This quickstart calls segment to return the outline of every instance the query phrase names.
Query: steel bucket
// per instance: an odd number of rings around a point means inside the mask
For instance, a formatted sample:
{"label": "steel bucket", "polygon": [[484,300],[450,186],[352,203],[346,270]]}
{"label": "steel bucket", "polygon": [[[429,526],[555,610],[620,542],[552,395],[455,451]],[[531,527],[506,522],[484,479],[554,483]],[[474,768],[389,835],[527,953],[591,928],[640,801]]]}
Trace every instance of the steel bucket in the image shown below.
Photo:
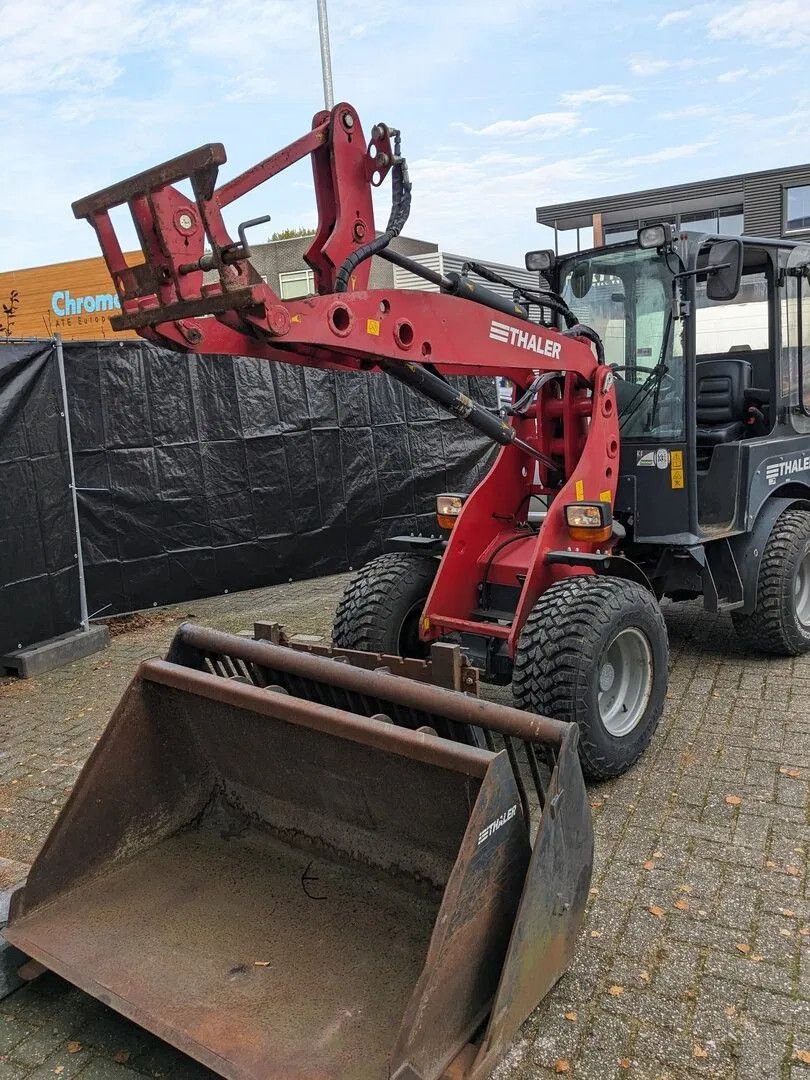
{"label": "steel bucket", "polygon": [[[429,1080],[485,1077],[531,1010],[566,970],[587,899],[592,863],[592,831],[573,727],[403,678],[187,625],[181,627],[167,659],[142,662],[11,907],[5,936],[18,949],[226,1077],[242,1080]],[[551,750],[555,760],[533,846],[517,739],[533,758],[537,743]],[[417,729],[452,723],[504,739],[505,750],[469,746]]]}

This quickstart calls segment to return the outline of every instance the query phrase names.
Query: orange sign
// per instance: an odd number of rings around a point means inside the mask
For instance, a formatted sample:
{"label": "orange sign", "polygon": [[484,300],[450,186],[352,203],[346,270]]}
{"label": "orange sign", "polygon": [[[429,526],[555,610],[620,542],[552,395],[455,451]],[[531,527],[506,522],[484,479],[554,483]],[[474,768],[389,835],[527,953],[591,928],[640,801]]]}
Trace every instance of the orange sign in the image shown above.
{"label": "orange sign", "polygon": [[[110,316],[120,312],[119,300],[103,259],[97,257],[88,259],[0,273],[0,338],[46,338],[58,333],[66,340],[98,340],[136,337],[132,331],[114,332],[109,323]],[[139,252],[125,255],[129,265],[143,260]]]}

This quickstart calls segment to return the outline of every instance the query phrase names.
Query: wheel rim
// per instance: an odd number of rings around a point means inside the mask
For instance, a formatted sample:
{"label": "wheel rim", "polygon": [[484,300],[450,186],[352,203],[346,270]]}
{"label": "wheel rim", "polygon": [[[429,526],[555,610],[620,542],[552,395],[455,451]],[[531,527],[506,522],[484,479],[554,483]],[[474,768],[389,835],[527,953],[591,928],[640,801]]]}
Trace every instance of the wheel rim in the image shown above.
{"label": "wheel rim", "polygon": [[599,709],[601,721],[608,732],[615,737],[624,737],[635,729],[645,712],[651,693],[653,673],[652,651],[647,636],[636,627],[629,627],[618,632],[610,642],[602,657],[599,669]]}
{"label": "wheel rim", "polygon": [[794,603],[796,616],[799,623],[804,629],[810,629],[810,551],[808,551],[800,563],[797,572],[794,584]]}

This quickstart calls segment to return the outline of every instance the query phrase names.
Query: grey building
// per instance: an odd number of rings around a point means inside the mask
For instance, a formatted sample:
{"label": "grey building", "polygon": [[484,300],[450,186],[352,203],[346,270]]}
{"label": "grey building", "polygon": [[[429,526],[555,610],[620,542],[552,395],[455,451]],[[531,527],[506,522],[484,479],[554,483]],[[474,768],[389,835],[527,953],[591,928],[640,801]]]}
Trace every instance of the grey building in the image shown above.
{"label": "grey building", "polygon": [[576,231],[578,248],[583,229],[588,231],[589,239],[583,246],[590,246],[590,233],[592,229],[594,246],[630,239],[643,224],[668,221],[680,228],[727,234],[743,234],[764,237],[810,238],[810,164],[806,164],[578,201],[537,207],[536,221],[555,230],[555,244],[562,232]]}
{"label": "grey building", "polygon": [[[289,300],[314,293],[314,275],[304,261],[304,254],[312,240],[312,235],[251,245],[252,253],[251,260],[256,269],[270,286],[282,299]],[[437,272],[460,271],[469,257],[449,253],[440,250],[437,244],[400,235],[391,242],[391,248],[400,254],[407,256]],[[397,288],[436,291],[436,287],[420,277],[373,256],[369,288]],[[480,259],[486,266],[513,281],[532,288],[537,288],[537,275],[521,268]],[[511,290],[504,286],[490,285],[495,291],[511,296]]]}

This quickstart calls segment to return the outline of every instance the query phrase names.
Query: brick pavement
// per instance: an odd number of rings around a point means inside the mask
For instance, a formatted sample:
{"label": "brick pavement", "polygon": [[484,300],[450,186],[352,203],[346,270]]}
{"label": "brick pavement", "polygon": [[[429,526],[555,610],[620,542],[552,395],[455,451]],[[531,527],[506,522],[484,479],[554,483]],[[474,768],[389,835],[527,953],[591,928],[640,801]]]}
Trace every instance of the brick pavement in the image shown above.
{"label": "brick pavement", "polygon": [[[693,605],[666,607],[673,659],[666,715],[646,756],[625,778],[591,788],[597,857],[590,907],[573,968],[531,1018],[497,1074],[498,1080],[542,1080],[563,1075],[582,1080],[697,1080],[701,1078],[810,1080],[810,1003],[810,899],[806,858],[810,841],[810,659],[774,660],[744,656],[725,616],[708,616]],[[300,632],[326,633],[343,578],[334,577],[186,604],[160,613],[153,625],[116,637],[110,650],[29,683],[0,681],[0,882],[16,873],[12,861],[32,858],[140,658],[163,653],[175,626],[185,616],[231,631],[248,630],[254,617],[279,619]],[[200,1078],[212,1075],[82,993],[49,974],[0,1004],[0,1080],[32,1080],[46,1077],[133,1080],[134,1076]]]}

